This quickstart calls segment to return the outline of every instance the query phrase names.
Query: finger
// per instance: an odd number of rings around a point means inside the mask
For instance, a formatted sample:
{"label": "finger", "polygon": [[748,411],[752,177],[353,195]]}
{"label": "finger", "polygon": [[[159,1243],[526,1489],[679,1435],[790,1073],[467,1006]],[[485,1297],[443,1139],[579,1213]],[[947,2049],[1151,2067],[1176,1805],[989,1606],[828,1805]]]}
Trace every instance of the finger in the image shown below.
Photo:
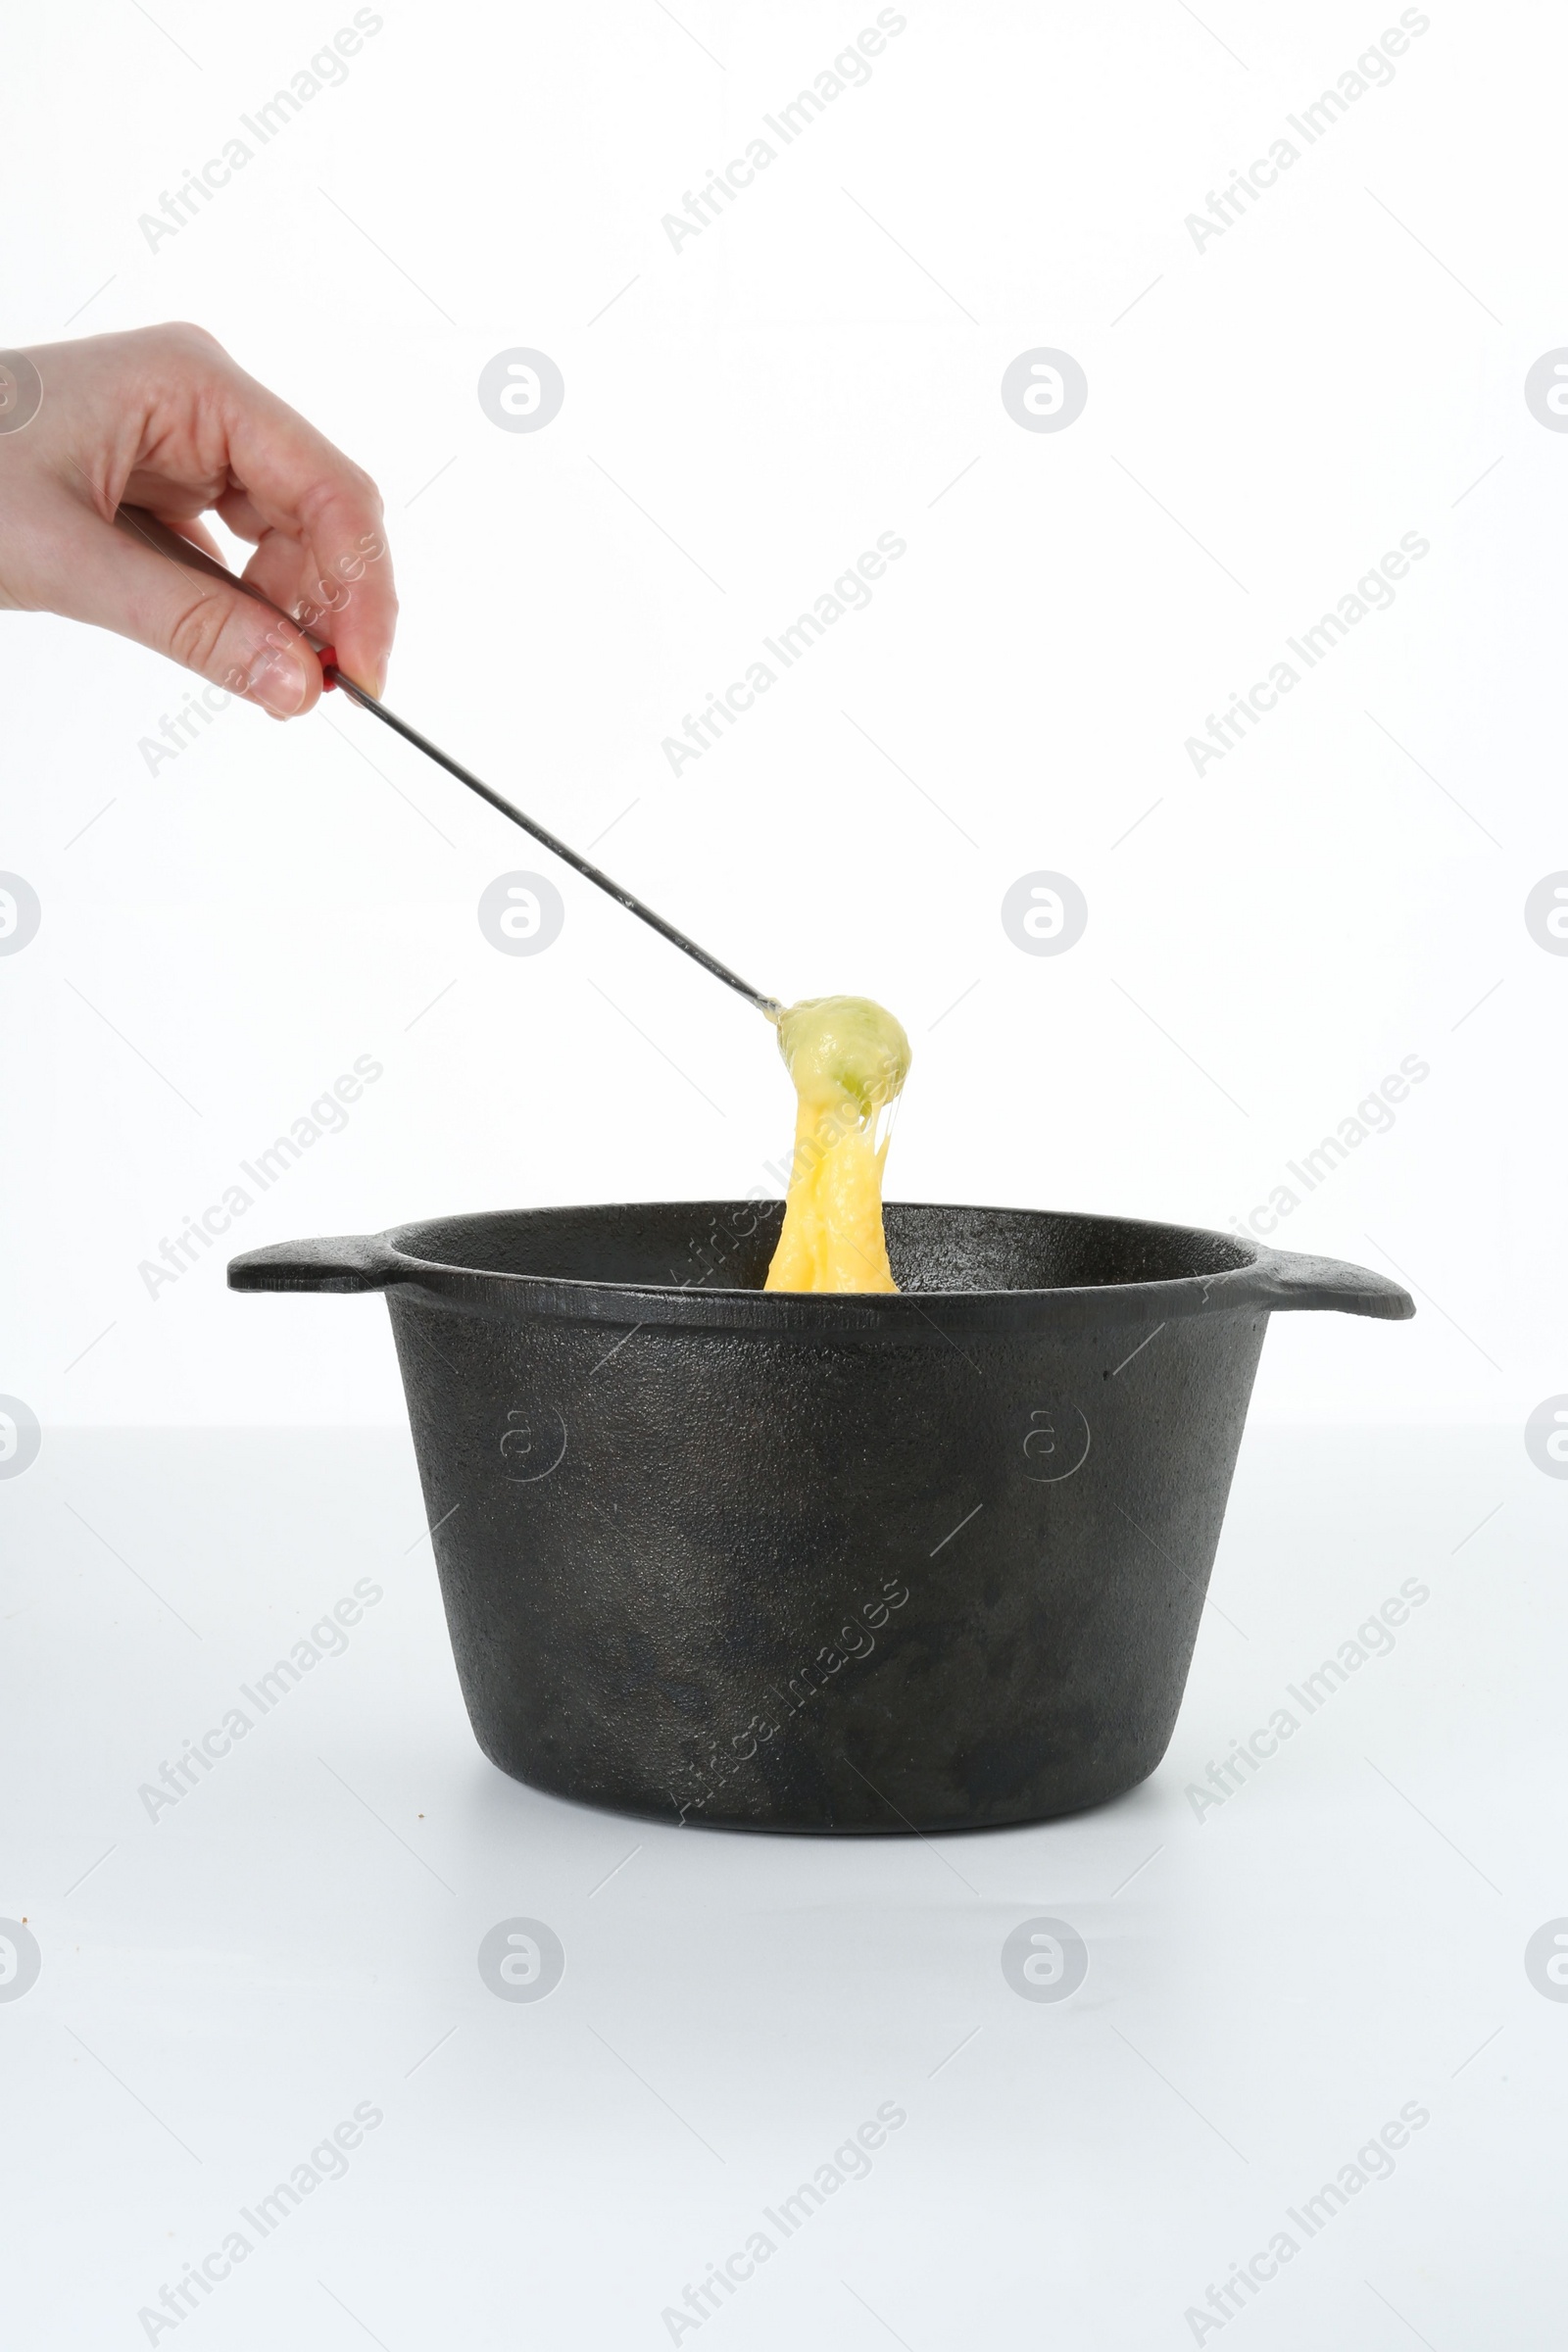
{"label": "finger", "polygon": [[131,638],[279,717],[293,716],[315,706],[323,684],[319,662],[293,624],[236,587],[227,587],[74,504],[59,515],[49,556],[58,572],[61,594],[50,598],[51,608]]}
{"label": "finger", "polygon": [[345,671],[376,694],[382,689],[395,628],[397,604],[379,493],[369,477],[303,417],[236,367],[224,370],[222,393],[229,472],[253,515],[265,526],[245,574],[274,601],[297,612],[304,603],[332,617],[331,637]]}
{"label": "finger", "polygon": [[[352,583],[335,570],[324,580],[318,577],[306,551],[280,533],[271,533],[246,494],[238,489],[219,500],[217,508],[229,531],[266,549],[264,561],[247,563],[243,576],[319,642],[331,644],[343,669],[355,683],[364,683],[354,666],[353,651],[343,653],[333,641],[344,634],[342,619],[352,596]],[[159,514],[161,519],[229,568],[233,566],[203,521],[180,515]]]}
{"label": "finger", "polygon": [[366,599],[375,556],[364,557],[353,544],[330,561],[318,563],[311,547],[303,547],[281,531],[265,531],[244,570],[244,578],[291,615],[312,637],[332,644],[339,665],[352,680],[378,694],[383,684],[388,654],[387,624],[380,616],[379,580],[370,589],[374,609],[367,612]]}

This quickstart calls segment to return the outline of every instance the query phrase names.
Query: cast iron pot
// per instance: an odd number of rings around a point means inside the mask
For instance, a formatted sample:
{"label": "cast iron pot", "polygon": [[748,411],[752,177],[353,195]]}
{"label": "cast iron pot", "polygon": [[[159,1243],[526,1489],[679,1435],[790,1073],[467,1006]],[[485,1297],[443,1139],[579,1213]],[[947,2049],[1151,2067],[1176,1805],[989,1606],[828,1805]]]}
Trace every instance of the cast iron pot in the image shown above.
{"label": "cast iron pot", "polygon": [[499,1767],[541,1789],[629,1812],[779,1832],[935,1832],[1037,1820],[1103,1802],[1145,1779],[1165,1752],[1181,1699],[1269,1312],[1323,1307],[1389,1319],[1414,1313],[1406,1292],[1376,1273],[1210,1232],[1102,1216],[890,1203],[885,1225],[899,1296],[763,1294],[781,1202],[592,1205],[448,1217],[373,1236],[281,1244],[234,1259],[233,1289],[387,1294],[459,1676],[479,1746]]}

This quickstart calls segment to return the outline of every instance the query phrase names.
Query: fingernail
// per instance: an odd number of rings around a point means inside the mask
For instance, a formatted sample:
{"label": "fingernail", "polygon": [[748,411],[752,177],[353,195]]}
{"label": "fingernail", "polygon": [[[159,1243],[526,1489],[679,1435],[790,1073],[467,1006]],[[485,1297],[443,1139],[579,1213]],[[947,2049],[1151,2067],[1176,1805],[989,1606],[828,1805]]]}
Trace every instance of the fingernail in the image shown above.
{"label": "fingernail", "polygon": [[306,672],[298,658],[288,652],[265,648],[252,663],[246,682],[246,694],[273,716],[286,717],[296,714],[303,707],[308,691]]}

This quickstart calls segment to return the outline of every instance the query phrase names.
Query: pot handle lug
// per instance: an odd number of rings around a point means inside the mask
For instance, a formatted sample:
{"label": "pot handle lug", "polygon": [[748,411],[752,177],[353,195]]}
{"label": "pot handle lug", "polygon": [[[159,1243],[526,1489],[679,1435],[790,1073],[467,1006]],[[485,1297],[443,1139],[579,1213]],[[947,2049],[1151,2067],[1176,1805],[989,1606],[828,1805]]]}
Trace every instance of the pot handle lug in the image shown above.
{"label": "pot handle lug", "polygon": [[1380,1319],[1402,1320],[1413,1318],[1416,1308],[1408,1292],[1390,1278],[1352,1263],[1292,1252],[1261,1251],[1252,1275],[1258,1298],[1271,1311],[1333,1310]]}
{"label": "pot handle lug", "polygon": [[284,1242],[246,1252],[229,1261],[227,1273],[228,1288],[244,1292],[311,1292],[360,1294],[383,1290],[398,1279],[398,1260],[381,1236],[352,1236]]}

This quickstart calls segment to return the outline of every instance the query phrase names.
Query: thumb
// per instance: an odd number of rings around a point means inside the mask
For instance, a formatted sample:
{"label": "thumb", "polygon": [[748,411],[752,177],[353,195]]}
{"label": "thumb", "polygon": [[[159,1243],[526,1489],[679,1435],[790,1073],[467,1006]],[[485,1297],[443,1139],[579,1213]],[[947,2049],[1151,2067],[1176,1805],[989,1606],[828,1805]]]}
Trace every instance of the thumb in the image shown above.
{"label": "thumb", "polygon": [[319,661],[300,630],[281,613],[227,581],[192,567],[202,560],[193,548],[189,563],[95,515],[82,517],[88,527],[69,610],[74,616],[120,633],[172,659],[195,673],[283,719],[313,708],[324,684]]}

